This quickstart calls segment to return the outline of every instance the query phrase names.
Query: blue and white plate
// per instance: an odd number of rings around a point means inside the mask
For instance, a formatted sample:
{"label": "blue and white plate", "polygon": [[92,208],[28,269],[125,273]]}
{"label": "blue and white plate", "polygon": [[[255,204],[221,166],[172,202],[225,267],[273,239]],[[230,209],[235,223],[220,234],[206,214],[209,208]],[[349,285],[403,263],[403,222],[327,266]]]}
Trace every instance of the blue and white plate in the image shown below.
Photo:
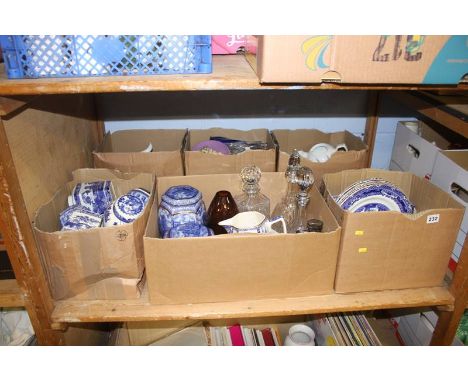
{"label": "blue and white plate", "polygon": [[347,188],[339,195],[333,198],[344,209],[353,212],[386,211],[396,211],[404,213],[415,213],[414,205],[409,200],[402,190],[395,185],[385,180],[378,178],[373,178],[356,182],[351,185]]}

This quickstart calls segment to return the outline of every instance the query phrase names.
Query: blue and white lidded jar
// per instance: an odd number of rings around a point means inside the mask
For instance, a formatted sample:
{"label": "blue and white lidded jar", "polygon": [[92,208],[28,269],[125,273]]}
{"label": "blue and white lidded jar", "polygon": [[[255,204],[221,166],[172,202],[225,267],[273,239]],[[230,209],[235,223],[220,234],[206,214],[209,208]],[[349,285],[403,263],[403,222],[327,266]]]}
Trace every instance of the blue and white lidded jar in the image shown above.
{"label": "blue and white lidded jar", "polygon": [[175,226],[166,232],[163,238],[172,238],[193,237],[204,237],[213,236],[214,234],[212,229],[204,225],[196,223],[190,222],[192,223],[188,223]]}
{"label": "blue and white lidded jar", "polygon": [[139,217],[144,211],[145,205],[140,199],[133,195],[125,194],[116,199],[106,210],[104,214],[104,226],[106,227],[118,225],[131,223]]}
{"label": "blue and white lidded jar", "polygon": [[161,197],[162,200],[159,206],[158,215],[160,235],[164,237],[169,230],[176,226],[189,223],[194,223],[202,225],[206,225],[206,209],[203,201],[201,192],[192,186],[184,185],[170,187]]}

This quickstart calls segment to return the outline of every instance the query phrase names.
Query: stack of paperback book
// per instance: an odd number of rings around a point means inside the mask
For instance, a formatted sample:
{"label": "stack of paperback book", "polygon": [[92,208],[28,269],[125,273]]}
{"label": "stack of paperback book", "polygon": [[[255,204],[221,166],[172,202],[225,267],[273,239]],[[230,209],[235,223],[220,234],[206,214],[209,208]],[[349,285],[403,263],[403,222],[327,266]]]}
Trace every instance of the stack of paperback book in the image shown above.
{"label": "stack of paperback book", "polygon": [[206,336],[208,340],[208,344],[212,346],[281,346],[282,344],[280,333],[277,327],[273,326],[258,328],[247,327],[237,324],[236,325],[220,327],[206,327],[205,330]]}
{"label": "stack of paperback book", "polygon": [[312,322],[312,326],[316,334],[317,345],[325,346],[381,346],[381,343],[373,330],[364,314],[361,313],[349,314],[336,313],[338,314],[328,314],[317,316]]}

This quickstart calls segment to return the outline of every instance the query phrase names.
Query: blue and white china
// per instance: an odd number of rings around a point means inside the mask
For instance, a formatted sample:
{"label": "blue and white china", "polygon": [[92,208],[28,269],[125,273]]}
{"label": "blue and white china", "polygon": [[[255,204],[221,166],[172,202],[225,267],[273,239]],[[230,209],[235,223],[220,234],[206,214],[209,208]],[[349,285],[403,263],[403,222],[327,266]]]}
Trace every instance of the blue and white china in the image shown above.
{"label": "blue and white china", "polygon": [[196,223],[187,223],[179,225],[173,227],[165,233],[164,238],[172,238],[193,237],[206,237],[214,235],[213,230],[204,225]]}
{"label": "blue and white china", "polygon": [[161,200],[172,206],[181,206],[192,205],[196,203],[202,199],[202,195],[200,191],[193,187],[188,185],[172,186],[162,195]]}
{"label": "blue and white china", "polygon": [[112,206],[112,211],[115,216],[120,222],[125,223],[131,223],[143,213],[145,207],[145,203],[137,197],[129,194],[125,194],[116,199]]}
{"label": "blue and white china", "polygon": [[286,223],[283,217],[279,216],[269,219],[262,213],[255,211],[247,211],[236,214],[234,217],[217,223],[225,228],[228,234],[237,233],[258,233],[262,234],[269,233],[277,233],[272,227],[272,225],[278,222],[282,222],[283,233],[287,233]]}
{"label": "blue and white china", "polygon": [[71,194],[68,199],[69,206],[74,205],[81,205],[96,213],[103,214],[108,206],[114,199],[114,193],[111,181],[98,181],[94,182],[85,182],[76,184]]}
{"label": "blue and white china", "polygon": [[59,219],[63,230],[80,230],[100,227],[102,224],[102,216],[91,211],[80,205],[77,205],[66,208],[60,215]]}
{"label": "blue and white china", "polygon": [[353,212],[386,211],[395,211],[405,213],[414,213],[415,209],[413,204],[409,200],[402,190],[395,185],[382,179],[376,178],[356,182],[350,186],[334,199],[344,209]]}
{"label": "blue and white china", "polygon": [[133,196],[137,197],[140,200],[146,205],[150,197],[150,193],[144,189],[142,188],[137,188],[129,191],[127,194]]}
{"label": "blue and white china", "polygon": [[193,187],[184,185],[185,186],[176,186],[169,188],[161,198],[162,200],[159,206],[158,214],[159,228],[161,236],[162,237],[172,228],[176,226],[189,223],[206,224],[206,211],[204,201],[203,203],[201,192]]}

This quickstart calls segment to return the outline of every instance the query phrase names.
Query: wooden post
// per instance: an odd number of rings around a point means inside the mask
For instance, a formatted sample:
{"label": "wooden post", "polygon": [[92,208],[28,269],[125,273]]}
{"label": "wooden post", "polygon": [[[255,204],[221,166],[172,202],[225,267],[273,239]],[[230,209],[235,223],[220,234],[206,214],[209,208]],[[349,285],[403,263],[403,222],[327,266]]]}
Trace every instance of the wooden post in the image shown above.
{"label": "wooden post", "polygon": [[455,298],[454,309],[453,311],[441,311],[434,332],[431,342],[431,345],[451,345],[456,333],[460,320],[463,315],[468,303],[468,239],[465,237],[464,245],[454,275],[452,282],[450,286],[450,291]]}
{"label": "wooden post", "polygon": [[51,316],[54,306],[43,271],[33,232],[24,201],[3,122],[0,119],[0,229],[4,236],[5,243],[14,272],[19,285],[25,293],[25,306],[27,310],[39,344],[46,345],[57,345],[65,343],[63,334],[52,329]]}
{"label": "wooden post", "polygon": [[365,126],[364,141],[368,146],[367,168],[371,166],[374,148],[377,129],[378,120],[379,104],[379,91],[368,91],[368,105],[366,125]]}

